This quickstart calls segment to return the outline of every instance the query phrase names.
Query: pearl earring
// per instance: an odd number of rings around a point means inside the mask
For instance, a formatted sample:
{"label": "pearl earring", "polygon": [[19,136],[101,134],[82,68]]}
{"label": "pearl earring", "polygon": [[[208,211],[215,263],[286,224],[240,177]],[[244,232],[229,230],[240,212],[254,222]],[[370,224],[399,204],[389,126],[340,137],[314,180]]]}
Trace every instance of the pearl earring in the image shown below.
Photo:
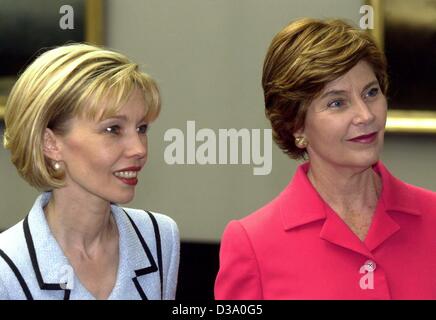
{"label": "pearl earring", "polygon": [[56,171],[60,170],[61,166],[59,162],[55,161],[57,162],[54,162],[53,166]]}

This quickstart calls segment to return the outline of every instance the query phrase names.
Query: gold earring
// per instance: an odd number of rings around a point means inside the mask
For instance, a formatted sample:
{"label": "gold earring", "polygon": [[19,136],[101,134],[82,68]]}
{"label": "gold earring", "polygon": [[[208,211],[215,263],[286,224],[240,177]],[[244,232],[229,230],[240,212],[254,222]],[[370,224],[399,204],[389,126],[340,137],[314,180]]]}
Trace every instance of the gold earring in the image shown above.
{"label": "gold earring", "polygon": [[297,147],[302,148],[306,148],[308,144],[308,142],[306,138],[302,136],[300,136],[295,138],[295,143]]}

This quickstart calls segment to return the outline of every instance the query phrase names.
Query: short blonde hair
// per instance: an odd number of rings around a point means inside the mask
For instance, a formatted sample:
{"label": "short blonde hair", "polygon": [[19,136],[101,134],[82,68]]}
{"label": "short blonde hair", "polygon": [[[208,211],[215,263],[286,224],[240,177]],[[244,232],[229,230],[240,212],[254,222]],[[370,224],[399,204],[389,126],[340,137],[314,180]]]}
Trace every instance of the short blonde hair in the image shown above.
{"label": "short blonde hair", "polygon": [[[15,84],[7,100],[4,119],[5,123],[4,146],[11,151],[11,161],[16,167],[20,175],[31,185],[42,190],[48,190],[64,186],[64,174],[58,174],[51,166],[43,151],[43,145],[45,129],[50,128],[56,133],[62,135],[68,132],[67,121],[76,116],[96,120],[104,119],[115,115],[126,101],[133,90],[138,87],[143,93],[145,101],[147,118],[149,122],[154,120],[159,114],[161,102],[159,91],[157,85],[147,74],[140,72],[137,64],[131,62],[126,56],[113,51],[85,44],[69,44],[48,51],[39,56],[23,73]],[[101,104],[104,102],[109,104],[102,111]]]}
{"label": "short blonde hair", "polygon": [[300,159],[305,157],[307,150],[296,147],[293,134],[304,126],[307,109],[313,99],[321,93],[326,84],[336,79],[350,70],[361,60],[368,62],[372,68],[380,85],[382,91],[385,95],[388,88],[388,81],[386,59],[384,54],[378,47],[368,32],[359,29],[341,20],[320,20],[308,18],[302,18],[288,25],[274,37],[267,53],[264,63],[262,82],[265,104],[265,112],[272,125],[274,140],[281,149],[293,159]]}

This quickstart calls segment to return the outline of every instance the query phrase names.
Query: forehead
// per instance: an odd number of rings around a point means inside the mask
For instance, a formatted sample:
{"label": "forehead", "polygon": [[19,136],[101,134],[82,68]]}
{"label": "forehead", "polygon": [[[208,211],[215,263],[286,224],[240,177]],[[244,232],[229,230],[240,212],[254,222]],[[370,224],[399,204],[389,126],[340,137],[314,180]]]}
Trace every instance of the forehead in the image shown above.
{"label": "forehead", "polygon": [[375,74],[370,64],[363,60],[361,60],[351,69],[347,73],[328,83],[326,85],[321,93],[322,94],[330,90],[346,90],[352,86],[357,86],[358,88],[362,88],[370,82],[376,80]]}
{"label": "forehead", "polygon": [[84,114],[86,118],[96,121],[102,121],[106,119],[120,115],[125,115],[126,118],[133,117],[144,117],[148,111],[144,94],[139,88],[136,88],[128,94],[115,95],[113,94],[94,101],[90,101],[87,110],[84,110]]}

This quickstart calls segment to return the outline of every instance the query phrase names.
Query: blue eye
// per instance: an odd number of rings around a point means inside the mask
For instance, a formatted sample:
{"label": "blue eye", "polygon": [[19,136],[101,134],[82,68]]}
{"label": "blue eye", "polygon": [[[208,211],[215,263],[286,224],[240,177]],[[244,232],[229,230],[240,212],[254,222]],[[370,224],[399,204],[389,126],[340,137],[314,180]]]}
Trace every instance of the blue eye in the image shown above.
{"label": "blue eye", "polygon": [[339,108],[343,106],[344,105],[344,101],[342,100],[334,100],[336,101],[331,101],[333,102],[328,103],[328,108]]}
{"label": "blue eye", "polygon": [[373,88],[372,88],[368,91],[367,96],[372,97],[378,96],[377,95],[379,91],[379,88],[375,87]]}
{"label": "blue eye", "polygon": [[121,129],[120,126],[116,125],[115,125],[105,128],[105,132],[116,135],[120,134]]}
{"label": "blue eye", "polygon": [[149,125],[145,124],[143,125],[142,125],[137,128],[137,132],[141,134],[146,134],[148,130],[148,126]]}

